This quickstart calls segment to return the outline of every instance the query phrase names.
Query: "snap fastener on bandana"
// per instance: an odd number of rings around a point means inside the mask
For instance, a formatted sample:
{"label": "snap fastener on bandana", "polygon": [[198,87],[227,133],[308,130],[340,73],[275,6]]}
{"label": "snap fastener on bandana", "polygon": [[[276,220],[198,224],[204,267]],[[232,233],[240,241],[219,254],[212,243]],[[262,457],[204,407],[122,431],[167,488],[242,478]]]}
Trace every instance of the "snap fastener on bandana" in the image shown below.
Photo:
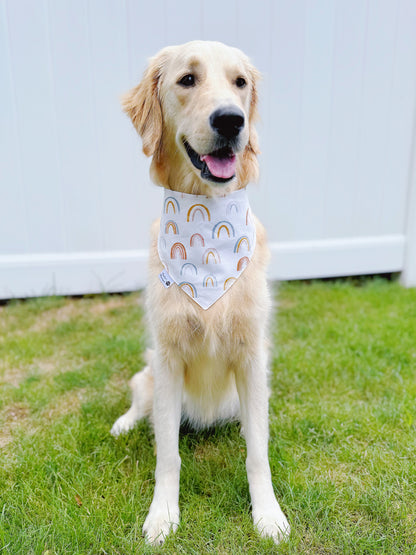
{"label": "snap fastener on bandana", "polygon": [[250,208],[246,189],[238,190],[227,195],[212,197],[182,193],[165,189],[163,210],[160,225],[158,244],[159,257],[172,280],[203,309],[209,309],[237,280],[249,263],[254,251],[256,239],[256,231]]}

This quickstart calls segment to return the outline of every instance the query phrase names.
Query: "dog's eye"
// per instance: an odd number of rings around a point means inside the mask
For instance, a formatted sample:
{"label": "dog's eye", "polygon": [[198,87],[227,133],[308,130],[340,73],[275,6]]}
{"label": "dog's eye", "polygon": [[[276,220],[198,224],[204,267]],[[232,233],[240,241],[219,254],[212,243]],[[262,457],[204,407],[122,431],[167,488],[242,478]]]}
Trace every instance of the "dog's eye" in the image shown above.
{"label": "dog's eye", "polygon": [[247,83],[245,79],[242,77],[238,77],[235,82],[236,86],[239,88],[243,88],[245,87]]}
{"label": "dog's eye", "polygon": [[195,76],[192,74],[187,74],[181,78],[178,82],[178,84],[184,87],[191,87],[195,85]]}

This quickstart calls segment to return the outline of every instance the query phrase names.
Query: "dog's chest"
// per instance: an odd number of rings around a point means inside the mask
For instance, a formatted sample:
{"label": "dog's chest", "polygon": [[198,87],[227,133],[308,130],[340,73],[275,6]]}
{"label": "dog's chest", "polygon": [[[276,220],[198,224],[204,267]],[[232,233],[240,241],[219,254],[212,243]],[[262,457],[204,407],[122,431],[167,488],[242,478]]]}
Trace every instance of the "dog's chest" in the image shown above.
{"label": "dog's chest", "polygon": [[199,348],[195,349],[185,357],[183,400],[183,408],[185,416],[196,426],[204,426],[213,424],[216,420],[233,418],[237,415],[238,399],[235,384],[234,364],[230,363],[232,351],[224,342],[220,342],[217,334],[211,336],[208,334],[204,340],[199,342]]}
{"label": "dog's chest", "polygon": [[[186,352],[202,354],[205,360],[223,358],[231,363],[238,352],[251,342],[253,334],[253,311],[248,308],[249,303],[246,299],[243,283],[236,283],[232,290],[207,311],[196,310],[192,302],[187,299],[183,305],[184,311],[177,321],[177,329],[181,331],[182,339],[180,343],[181,349]],[[236,302],[236,298],[240,299],[241,303]]]}
{"label": "dog's chest", "polygon": [[[201,308],[175,283],[167,289],[162,285],[158,276],[163,268],[158,255],[157,246],[157,239],[160,227],[156,221],[152,231],[152,247],[150,261],[150,278],[146,301],[149,322],[154,340],[164,351],[180,355],[185,362],[194,359],[197,354],[205,353],[210,357],[222,356],[232,364],[236,358],[244,356],[246,349],[253,349],[259,338],[264,332],[267,325],[270,303],[264,269],[268,254],[262,240],[257,242],[253,259],[236,283],[216,302],[207,311]],[[258,236],[263,239],[262,227]]]}

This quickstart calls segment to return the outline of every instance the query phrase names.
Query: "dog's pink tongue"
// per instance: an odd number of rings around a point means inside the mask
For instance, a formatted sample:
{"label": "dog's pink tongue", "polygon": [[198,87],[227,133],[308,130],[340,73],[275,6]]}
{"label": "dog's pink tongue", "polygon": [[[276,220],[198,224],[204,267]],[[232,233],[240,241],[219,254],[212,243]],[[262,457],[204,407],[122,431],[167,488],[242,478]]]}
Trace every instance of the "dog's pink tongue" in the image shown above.
{"label": "dog's pink tongue", "polygon": [[210,155],[201,156],[201,160],[207,164],[208,168],[212,175],[219,178],[227,179],[231,178],[235,174],[236,164],[236,156],[234,155],[227,157],[217,157]]}

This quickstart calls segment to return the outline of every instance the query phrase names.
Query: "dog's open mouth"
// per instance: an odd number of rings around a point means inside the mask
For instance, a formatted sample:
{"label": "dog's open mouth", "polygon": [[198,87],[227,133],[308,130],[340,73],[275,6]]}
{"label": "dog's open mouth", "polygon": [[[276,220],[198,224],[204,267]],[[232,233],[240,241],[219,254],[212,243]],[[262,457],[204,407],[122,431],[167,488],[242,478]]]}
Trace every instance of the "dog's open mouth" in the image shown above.
{"label": "dog's open mouth", "polygon": [[225,183],[229,181],[235,176],[236,168],[236,156],[233,150],[229,147],[224,147],[205,155],[200,155],[194,150],[192,148],[186,140],[184,140],[184,146],[191,161],[196,168],[201,171],[201,178],[218,183]]}

